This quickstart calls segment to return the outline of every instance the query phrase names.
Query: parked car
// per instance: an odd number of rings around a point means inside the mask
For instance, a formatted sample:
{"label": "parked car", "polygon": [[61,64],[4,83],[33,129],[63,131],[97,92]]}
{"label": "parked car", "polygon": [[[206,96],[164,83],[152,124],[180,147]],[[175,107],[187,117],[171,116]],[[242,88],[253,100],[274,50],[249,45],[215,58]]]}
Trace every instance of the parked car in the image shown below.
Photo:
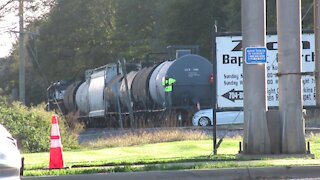
{"label": "parked car", "polygon": [[[225,111],[221,112],[218,112],[216,113],[217,117],[217,125],[232,124],[241,124],[244,122],[243,119],[243,111]],[[195,113],[193,117],[192,122],[194,126],[206,126],[213,125],[213,110],[211,109],[203,109],[205,110],[201,110]]]}
{"label": "parked car", "polygon": [[20,180],[20,173],[22,165],[22,161],[20,152],[17,146],[17,142],[7,130],[4,126],[0,124],[0,179],[3,180]]}

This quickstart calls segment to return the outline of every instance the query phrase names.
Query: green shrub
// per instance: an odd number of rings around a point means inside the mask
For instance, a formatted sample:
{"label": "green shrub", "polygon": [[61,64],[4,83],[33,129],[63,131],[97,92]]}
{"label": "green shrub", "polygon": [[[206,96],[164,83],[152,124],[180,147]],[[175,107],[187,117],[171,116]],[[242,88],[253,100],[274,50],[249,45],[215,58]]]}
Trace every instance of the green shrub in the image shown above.
{"label": "green shrub", "polygon": [[[51,120],[51,116],[55,113],[53,112],[48,112],[44,110],[44,104],[34,107],[27,107],[18,102],[9,103],[4,97],[0,97],[0,123],[2,124],[9,130],[13,137],[17,139],[19,147],[23,152],[40,152],[49,151],[50,145]],[[68,129],[65,124],[63,118],[59,118],[59,126],[62,142],[64,149],[75,148],[78,146],[77,135]]]}

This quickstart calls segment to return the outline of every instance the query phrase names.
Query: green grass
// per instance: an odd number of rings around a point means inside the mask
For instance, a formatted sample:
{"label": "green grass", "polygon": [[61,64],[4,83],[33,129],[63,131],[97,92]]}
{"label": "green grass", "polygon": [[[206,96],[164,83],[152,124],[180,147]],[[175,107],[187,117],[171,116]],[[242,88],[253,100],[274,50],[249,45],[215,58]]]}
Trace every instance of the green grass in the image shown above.
{"label": "green grass", "polygon": [[217,163],[205,163],[173,164],[175,165],[167,164],[154,165],[136,166],[126,166],[104,167],[99,167],[75,169],[70,169],[48,170],[32,170],[26,171],[25,175],[28,176],[33,176],[56,175],[63,175],[78,174],[101,173],[124,172],[140,171],[161,170],[170,170],[193,169],[206,169],[219,168],[242,167],[253,167],[260,166],[258,167],[270,166],[270,164],[266,163],[249,163],[241,164],[234,162],[219,162]]}
{"label": "green grass", "polygon": [[[212,140],[202,140],[198,141],[186,141],[168,142],[152,144],[139,145],[128,147],[123,147],[107,148],[91,150],[63,151],[65,166],[86,165],[119,164],[151,163],[158,162],[170,162],[187,159],[188,160],[196,158],[205,157],[209,157],[212,152]],[[44,167],[48,166],[49,158],[49,153],[32,153],[30,154],[24,154],[25,160],[26,169],[31,169]],[[229,146],[221,146],[225,149],[224,154],[236,154],[237,150]],[[235,142],[232,144],[236,144],[236,140],[228,140]]]}
{"label": "green grass", "polygon": [[[167,142],[154,143],[150,144],[143,143],[138,145],[118,147],[106,147],[102,148],[101,146],[110,146],[105,144],[100,139],[98,145],[90,144],[82,144],[83,147],[79,150],[69,151],[63,151],[65,165],[71,168],[56,170],[48,170],[49,160],[49,153],[36,153],[24,154],[25,160],[25,176],[78,174],[89,173],[114,172],[144,171],[149,170],[164,170],[187,169],[229,168],[234,167],[253,167],[299,165],[319,165],[318,159],[320,154],[320,140],[319,135],[311,135],[306,138],[306,141],[310,141],[311,145],[311,153],[315,154],[316,159],[299,159],[295,158],[277,159],[263,159],[259,160],[241,159],[236,158],[239,148],[239,142],[243,140],[241,137],[224,139],[218,150],[218,154],[213,156],[213,141],[207,137],[199,138],[203,140],[192,140],[172,141],[176,138],[169,138]],[[129,140],[122,137],[117,140],[117,144],[122,139],[126,141]],[[124,142],[117,145],[122,145],[127,144],[127,142]],[[141,135],[135,138],[142,139]],[[146,139],[150,138],[149,134]]]}
{"label": "green grass", "polygon": [[[55,175],[80,174],[86,173],[117,172],[142,171],[145,170],[163,170],[186,169],[220,168],[223,167],[239,167],[237,163],[230,161],[235,161],[235,154],[238,152],[237,145],[240,139],[228,139],[221,146],[217,156],[212,156],[212,152],[213,144],[212,140],[185,141],[167,142],[162,143],[138,145],[129,147],[103,148],[104,149],[71,151],[64,152],[64,159],[66,166],[77,167],[86,166],[90,166],[92,167],[80,168],[75,168],[55,170],[48,170],[49,153],[39,153],[25,154],[25,176]],[[213,161],[213,164],[208,164],[207,161]]]}

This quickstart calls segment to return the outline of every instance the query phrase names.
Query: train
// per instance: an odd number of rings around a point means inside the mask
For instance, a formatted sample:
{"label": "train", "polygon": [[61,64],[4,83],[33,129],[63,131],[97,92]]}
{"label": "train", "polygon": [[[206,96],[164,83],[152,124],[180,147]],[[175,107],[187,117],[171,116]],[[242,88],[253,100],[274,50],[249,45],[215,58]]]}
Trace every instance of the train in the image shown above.
{"label": "train", "polygon": [[89,127],[120,127],[118,128],[143,127],[172,126],[186,126],[191,124],[192,115],[198,110],[211,107],[212,103],[213,76],[212,72],[212,63],[207,59],[197,54],[193,54],[191,50],[185,49],[176,50],[176,55],[174,58],[157,63],[145,65],[142,63],[126,63],[121,61],[85,71],[85,81],[75,81],[61,80],[51,84],[47,90],[48,98],[48,105],[49,109],[54,109],[59,108],[64,114],[77,112],[80,119]]}

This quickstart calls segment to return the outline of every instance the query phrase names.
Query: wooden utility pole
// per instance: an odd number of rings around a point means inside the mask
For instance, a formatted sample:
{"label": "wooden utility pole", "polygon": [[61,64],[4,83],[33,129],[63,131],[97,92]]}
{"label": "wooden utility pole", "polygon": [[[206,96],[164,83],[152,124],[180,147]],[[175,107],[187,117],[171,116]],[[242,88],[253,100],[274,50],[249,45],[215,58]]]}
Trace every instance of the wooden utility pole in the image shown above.
{"label": "wooden utility pole", "polygon": [[24,28],[23,30],[24,24],[24,0],[19,0],[19,99],[24,105],[25,103],[25,65],[24,48]]}

